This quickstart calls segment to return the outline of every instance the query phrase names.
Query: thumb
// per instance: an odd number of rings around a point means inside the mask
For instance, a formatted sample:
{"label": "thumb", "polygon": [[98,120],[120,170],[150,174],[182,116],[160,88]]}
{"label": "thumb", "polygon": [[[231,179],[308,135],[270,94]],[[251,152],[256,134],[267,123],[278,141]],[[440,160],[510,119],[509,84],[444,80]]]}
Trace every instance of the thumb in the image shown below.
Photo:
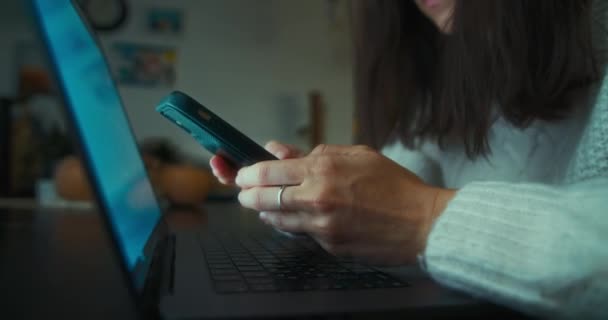
{"label": "thumb", "polygon": [[302,154],[299,149],[294,146],[286,144],[281,143],[276,141],[270,141],[265,145],[265,149],[281,160],[286,159],[294,158],[298,158],[302,156]]}

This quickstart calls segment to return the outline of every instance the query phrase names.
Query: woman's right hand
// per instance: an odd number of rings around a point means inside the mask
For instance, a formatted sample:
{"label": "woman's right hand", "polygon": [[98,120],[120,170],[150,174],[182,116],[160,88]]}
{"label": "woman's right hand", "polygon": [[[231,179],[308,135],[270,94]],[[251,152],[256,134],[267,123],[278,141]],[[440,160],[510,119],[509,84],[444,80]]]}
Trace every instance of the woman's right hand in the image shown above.
{"label": "woman's right hand", "polygon": [[[237,173],[237,169],[233,168],[225,159],[220,156],[214,155],[210,160],[210,164],[213,173],[222,184],[230,185],[234,185],[234,180]],[[284,159],[297,158],[302,156],[302,154],[296,147],[289,145],[280,143],[276,141],[270,141],[265,145],[265,149],[282,161]]]}

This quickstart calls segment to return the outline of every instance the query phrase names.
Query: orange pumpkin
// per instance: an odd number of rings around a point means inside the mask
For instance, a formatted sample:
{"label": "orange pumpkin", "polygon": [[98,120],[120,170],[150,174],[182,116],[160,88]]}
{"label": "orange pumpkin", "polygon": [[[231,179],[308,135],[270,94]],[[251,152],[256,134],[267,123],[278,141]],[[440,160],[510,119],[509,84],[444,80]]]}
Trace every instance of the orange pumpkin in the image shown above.
{"label": "orange pumpkin", "polygon": [[68,156],[61,161],[57,166],[54,173],[54,182],[58,195],[67,200],[78,201],[89,201],[93,200],[93,193],[84,169],[80,160],[75,156]]}
{"label": "orange pumpkin", "polygon": [[161,176],[161,183],[164,196],[174,204],[183,205],[201,205],[204,201],[213,185],[213,179],[210,173],[206,170],[190,165],[183,164],[181,165],[164,165]]}
{"label": "orange pumpkin", "polygon": [[[213,177],[208,171],[191,165],[158,165],[150,166],[154,159],[146,159],[151,180],[158,194],[165,197],[175,204],[182,205],[201,205],[207,196],[210,190],[213,186]],[[93,193],[84,169],[80,160],[75,156],[68,156],[57,165],[54,175],[54,182],[58,195],[67,200],[78,201],[93,201]]]}

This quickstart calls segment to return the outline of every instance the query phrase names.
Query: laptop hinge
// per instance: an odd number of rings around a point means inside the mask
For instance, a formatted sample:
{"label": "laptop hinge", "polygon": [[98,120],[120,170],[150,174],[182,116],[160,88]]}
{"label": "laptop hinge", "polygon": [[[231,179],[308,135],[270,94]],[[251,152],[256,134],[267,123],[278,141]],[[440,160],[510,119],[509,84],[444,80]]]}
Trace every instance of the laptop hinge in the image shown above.
{"label": "laptop hinge", "polygon": [[144,309],[156,314],[153,310],[157,310],[161,297],[172,294],[173,290],[173,284],[175,252],[175,235],[169,235],[158,242],[154,250],[141,298]]}
{"label": "laptop hinge", "polygon": [[167,239],[167,243],[164,254],[163,253],[162,264],[161,281],[159,291],[160,297],[169,295],[173,295],[174,289],[175,270],[176,248],[176,234],[170,234]]}

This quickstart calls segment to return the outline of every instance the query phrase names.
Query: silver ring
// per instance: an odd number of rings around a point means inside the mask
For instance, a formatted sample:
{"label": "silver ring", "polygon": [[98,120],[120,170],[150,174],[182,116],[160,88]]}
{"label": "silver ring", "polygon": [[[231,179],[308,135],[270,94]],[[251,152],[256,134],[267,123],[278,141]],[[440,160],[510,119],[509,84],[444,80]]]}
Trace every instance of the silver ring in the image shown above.
{"label": "silver ring", "polygon": [[284,191],[287,186],[283,185],[284,186],[281,186],[278,192],[277,196],[277,200],[279,211],[282,211],[282,196]]}

